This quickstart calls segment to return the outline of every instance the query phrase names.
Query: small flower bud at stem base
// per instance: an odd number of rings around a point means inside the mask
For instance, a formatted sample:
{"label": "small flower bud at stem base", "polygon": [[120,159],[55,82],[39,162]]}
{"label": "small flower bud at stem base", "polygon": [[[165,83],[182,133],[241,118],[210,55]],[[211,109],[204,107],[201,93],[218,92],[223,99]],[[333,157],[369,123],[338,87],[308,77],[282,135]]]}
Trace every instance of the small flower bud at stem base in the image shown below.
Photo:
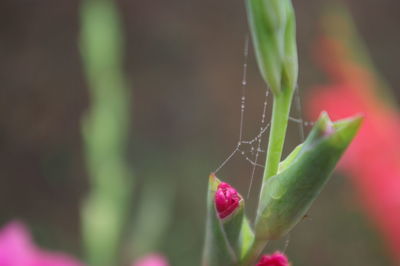
{"label": "small flower bud at stem base", "polygon": [[217,212],[220,219],[223,219],[235,211],[239,206],[239,204],[242,198],[234,188],[228,184],[223,182],[221,182],[218,186],[217,190],[215,194],[215,199],[214,199]]}
{"label": "small flower bud at stem base", "polygon": [[289,266],[289,263],[287,258],[284,254],[279,252],[275,252],[274,254],[270,255],[263,255],[260,260],[256,265],[257,266]]}

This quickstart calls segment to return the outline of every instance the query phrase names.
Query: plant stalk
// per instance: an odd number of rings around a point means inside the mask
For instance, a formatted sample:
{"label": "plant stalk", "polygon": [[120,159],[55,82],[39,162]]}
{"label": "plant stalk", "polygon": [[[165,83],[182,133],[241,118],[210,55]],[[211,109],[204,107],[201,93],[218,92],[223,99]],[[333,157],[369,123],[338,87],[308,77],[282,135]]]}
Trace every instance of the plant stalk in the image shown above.
{"label": "plant stalk", "polygon": [[286,133],[290,110],[292,100],[293,96],[293,90],[288,88],[283,90],[278,94],[274,95],[274,99],[269,140],[267,151],[266,163],[264,168],[263,183],[269,178],[273,176],[277,173],[282,154]]}
{"label": "plant stalk", "polygon": [[[278,94],[274,95],[274,100],[272,113],[271,126],[267,151],[267,155],[263,179],[265,183],[267,179],[277,174],[278,169],[282,154],[286,133],[289,118],[289,114],[294,91],[290,89],[284,89]],[[268,241],[269,240],[255,238],[249,251],[241,263],[242,266],[254,265],[258,257],[262,252]]]}

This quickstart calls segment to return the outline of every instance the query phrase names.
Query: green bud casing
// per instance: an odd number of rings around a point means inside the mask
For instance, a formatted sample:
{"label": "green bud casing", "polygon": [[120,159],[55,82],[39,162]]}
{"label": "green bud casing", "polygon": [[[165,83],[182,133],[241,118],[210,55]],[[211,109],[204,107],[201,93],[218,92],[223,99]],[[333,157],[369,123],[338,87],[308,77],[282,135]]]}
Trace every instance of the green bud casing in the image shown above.
{"label": "green bud casing", "polygon": [[247,11],[249,24],[253,42],[255,49],[257,62],[262,76],[275,95],[279,94],[282,89],[294,90],[297,82],[298,72],[298,64],[296,40],[295,17],[293,8],[290,0],[246,0]]}
{"label": "green bud casing", "polygon": [[244,199],[240,196],[240,200],[238,205],[230,214],[223,218],[219,217],[215,204],[215,196],[221,181],[212,173],[209,178],[209,182],[207,208],[208,214],[206,228],[206,238],[204,248],[202,266],[236,265],[239,260],[247,252],[250,247],[254,237],[254,235],[244,214]]}
{"label": "green bud casing", "polygon": [[341,156],[348,146],[354,137],[363,119],[359,116],[339,121],[332,123],[326,113],[323,113],[313,128],[305,142],[290,155],[281,163],[280,172],[276,175],[263,182],[257,214],[255,231],[256,235],[256,239],[268,240],[280,238],[293,228],[304,216],[312,203],[322,189]]}

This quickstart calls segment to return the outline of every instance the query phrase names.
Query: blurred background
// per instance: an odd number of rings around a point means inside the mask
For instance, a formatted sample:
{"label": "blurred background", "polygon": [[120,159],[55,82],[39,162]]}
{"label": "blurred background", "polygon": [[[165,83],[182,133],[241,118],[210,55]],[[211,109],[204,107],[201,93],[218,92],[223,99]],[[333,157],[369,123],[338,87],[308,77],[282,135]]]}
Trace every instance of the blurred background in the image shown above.
{"label": "blurred background", "polygon": [[[122,30],[125,36],[123,66],[131,93],[131,109],[128,160],[135,177],[135,192],[132,201],[132,213],[136,209],[135,199],[153,191],[143,188],[148,184],[162,183],[171,193],[162,231],[151,248],[167,255],[172,265],[199,265],[204,235],[206,185],[209,173],[215,170],[236,146],[239,134],[241,86],[244,42],[248,33],[243,1],[202,1],[162,0],[140,1],[116,0],[122,21]],[[80,206],[89,190],[89,185],[81,126],[82,117],[90,104],[89,88],[79,50],[80,19],[79,15],[80,1],[20,0],[1,0],[0,5],[0,163],[0,224],[16,218],[28,223],[38,244],[51,249],[63,250],[83,258],[80,218]],[[381,238],[361,208],[353,187],[345,175],[335,174],[310,211],[309,216],[292,231],[289,238],[272,243],[266,250],[284,249],[288,242],[287,253],[294,265],[389,265],[389,256]],[[392,0],[349,0],[344,2],[348,6],[375,64],[392,88],[396,88],[400,81],[398,70],[400,39],[398,34],[400,2]],[[313,61],[312,48],[319,29],[318,21],[325,6],[336,1],[298,0],[293,2],[296,10],[300,69],[299,84],[302,96],[307,95],[307,89],[324,80],[324,76]],[[265,86],[257,70],[252,49],[250,49],[244,131],[245,138],[252,139],[259,130]],[[233,158],[217,175],[230,182],[245,196],[249,185],[251,166],[240,156]],[[300,142],[298,124],[292,123],[289,127],[287,152]],[[258,189],[257,174],[248,205],[254,206]],[[394,94],[398,103],[400,91],[395,89]],[[164,207],[164,201],[160,198],[159,205]]]}

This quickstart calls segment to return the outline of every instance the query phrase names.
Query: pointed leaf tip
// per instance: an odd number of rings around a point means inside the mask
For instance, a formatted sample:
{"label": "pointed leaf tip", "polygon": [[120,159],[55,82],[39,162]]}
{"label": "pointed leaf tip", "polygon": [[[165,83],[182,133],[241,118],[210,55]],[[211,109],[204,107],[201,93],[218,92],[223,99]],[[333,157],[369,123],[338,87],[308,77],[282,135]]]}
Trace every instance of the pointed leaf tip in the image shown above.
{"label": "pointed leaf tip", "polygon": [[263,182],[256,222],[256,238],[268,240],[280,238],[293,228],[303,217],[328,180],[330,175],[337,163],[339,159],[354,137],[362,122],[362,116],[358,116],[334,122],[331,121],[326,113],[322,113],[319,119],[315,124],[305,142],[290,155],[282,164],[282,169],[278,174]]}

